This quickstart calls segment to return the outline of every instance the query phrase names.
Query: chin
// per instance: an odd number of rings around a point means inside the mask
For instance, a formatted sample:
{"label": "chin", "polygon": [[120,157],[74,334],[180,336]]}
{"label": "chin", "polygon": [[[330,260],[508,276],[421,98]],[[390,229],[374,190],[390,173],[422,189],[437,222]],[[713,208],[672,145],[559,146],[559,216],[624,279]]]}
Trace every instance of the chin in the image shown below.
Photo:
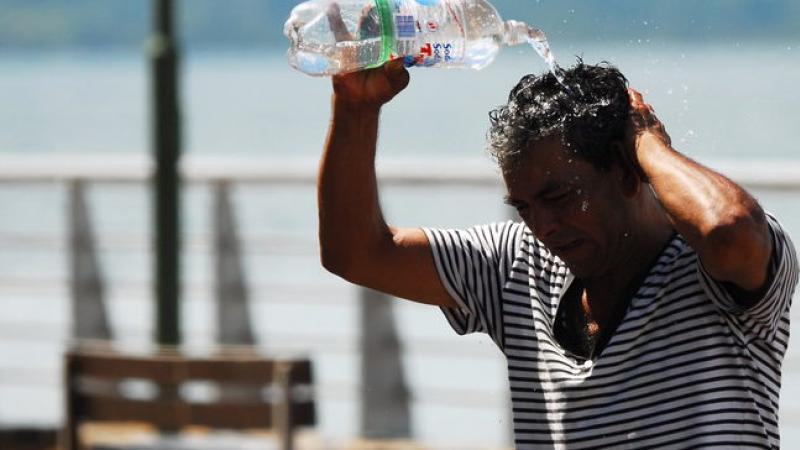
{"label": "chin", "polygon": [[599,267],[597,267],[596,261],[570,261],[562,259],[572,274],[577,278],[590,278],[599,274],[600,272]]}
{"label": "chin", "polygon": [[577,278],[588,278],[590,275],[590,271],[584,269],[584,268],[580,267],[576,267],[572,265],[568,264],[567,265],[567,266],[572,274]]}

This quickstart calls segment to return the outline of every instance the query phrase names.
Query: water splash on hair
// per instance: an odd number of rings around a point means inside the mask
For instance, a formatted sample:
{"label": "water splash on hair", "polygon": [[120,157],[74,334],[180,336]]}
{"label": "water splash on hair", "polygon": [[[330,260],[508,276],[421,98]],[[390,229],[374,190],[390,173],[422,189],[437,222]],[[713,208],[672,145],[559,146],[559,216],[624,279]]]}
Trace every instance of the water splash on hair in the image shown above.
{"label": "water splash on hair", "polygon": [[548,66],[550,71],[559,83],[567,89],[571,89],[565,83],[564,70],[558,65],[552,52],[545,34],[542,30],[529,26],[523,22],[513,20],[509,20],[505,23],[506,31],[506,42],[526,42],[531,45]]}
{"label": "water splash on hair", "polygon": [[551,136],[559,136],[569,158],[574,154],[585,158],[599,167],[605,168],[614,156],[609,153],[608,143],[614,139],[618,139],[628,118],[627,79],[615,68],[605,63],[598,65],[587,65],[578,57],[578,64],[564,71],[561,82],[553,73],[525,75],[510,92],[507,103],[491,111],[489,115],[492,126],[487,134],[489,150],[504,170],[513,168],[523,155],[528,154],[531,144],[539,139]]}
{"label": "water splash on hair", "polygon": [[545,34],[541,30],[533,28],[529,28],[529,32],[527,41],[544,60],[548,66],[550,71],[562,86],[569,91],[572,89],[565,83],[565,78],[564,71],[557,63],[548,42]]}

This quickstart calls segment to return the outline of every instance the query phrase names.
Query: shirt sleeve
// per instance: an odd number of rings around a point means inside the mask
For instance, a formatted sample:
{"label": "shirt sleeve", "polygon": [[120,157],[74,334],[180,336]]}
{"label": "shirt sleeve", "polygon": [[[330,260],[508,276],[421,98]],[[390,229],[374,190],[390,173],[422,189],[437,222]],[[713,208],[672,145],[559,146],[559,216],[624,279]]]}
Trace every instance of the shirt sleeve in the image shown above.
{"label": "shirt sleeve", "polygon": [[460,335],[476,332],[488,333],[502,349],[502,287],[506,279],[523,233],[523,224],[510,222],[479,226],[464,230],[424,229],[430,244],[437,271],[444,286],[459,307],[455,308],[441,308],[453,329]]}
{"label": "shirt sleeve", "polygon": [[795,288],[798,282],[798,263],[795,248],[789,237],[775,218],[768,214],[767,219],[773,245],[770,271],[772,275],[768,282],[764,295],[757,303],[748,308],[741,307],[734,299],[723,283],[716,280],[709,274],[700,261],[698,264],[701,284],[707,295],[725,312],[732,316],[734,324],[750,336],[769,341],[774,337],[782,319],[788,316]]}

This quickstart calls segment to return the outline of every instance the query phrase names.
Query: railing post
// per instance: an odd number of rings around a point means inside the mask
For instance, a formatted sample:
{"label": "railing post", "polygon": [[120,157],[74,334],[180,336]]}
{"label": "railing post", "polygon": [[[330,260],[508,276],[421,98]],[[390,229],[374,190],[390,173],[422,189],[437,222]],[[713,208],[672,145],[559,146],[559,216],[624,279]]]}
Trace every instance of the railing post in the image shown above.
{"label": "railing post", "polygon": [[69,223],[70,284],[72,320],[72,339],[111,340],[111,334],[104,302],[104,286],[96,252],[95,244],[88,210],[85,199],[83,182],[77,180],[70,183],[68,187],[69,193],[68,211]]}
{"label": "railing post", "polygon": [[393,312],[393,300],[380,292],[360,287],[361,338],[361,436],[370,439],[411,439],[410,393],[404,375],[401,350]]}
{"label": "railing post", "polygon": [[224,345],[253,345],[255,341],[251,325],[248,303],[248,292],[245,280],[240,248],[228,183],[224,181],[214,184],[214,206],[213,210],[215,263],[215,296],[217,312],[217,341]]}

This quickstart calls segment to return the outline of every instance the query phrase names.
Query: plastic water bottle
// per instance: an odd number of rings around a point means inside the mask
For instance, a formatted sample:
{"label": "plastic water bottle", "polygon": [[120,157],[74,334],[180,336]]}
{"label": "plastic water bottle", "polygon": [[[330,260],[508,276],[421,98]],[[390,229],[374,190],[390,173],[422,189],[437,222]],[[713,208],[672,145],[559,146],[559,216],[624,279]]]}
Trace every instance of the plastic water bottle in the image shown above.
{"label": "plastic water bottle", "polygon": [[481,69],[493,61],[502,45],[530,43],[553,68],[554,62],[543,32],[517,21],[503,21],[495,8],[487,0],[310,0],[296,6],[284,26],[284,33],[290,41],[288,57],[291,66],[310,75],[323,76],[375,67],[394,59],[403,58],[406,66],[413,66]]}

